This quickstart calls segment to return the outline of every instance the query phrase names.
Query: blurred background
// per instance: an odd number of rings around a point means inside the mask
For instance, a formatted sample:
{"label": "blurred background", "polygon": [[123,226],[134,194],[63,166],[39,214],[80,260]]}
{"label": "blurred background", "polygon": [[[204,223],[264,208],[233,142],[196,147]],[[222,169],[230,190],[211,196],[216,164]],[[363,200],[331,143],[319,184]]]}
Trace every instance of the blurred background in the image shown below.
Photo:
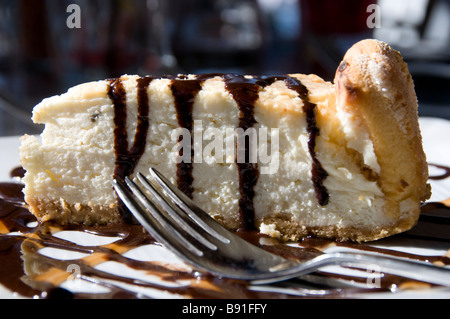
{"label": "blurred background", "polygon": [[315,73],[327,80],[333,80],[335,71],[347,49],[361,38],[377,38],[385,41],[401,51],[413,75],[419,100],[419,115],[450,118],[450,0],[202,0],[0,0],[0,136],[40,133],[42,127],[31,124],[31,109],[45,97],[65,92],[69,87],[83,82],[121,76],[122,74],[157,75],[185,73],[226,72],[257,74]]}

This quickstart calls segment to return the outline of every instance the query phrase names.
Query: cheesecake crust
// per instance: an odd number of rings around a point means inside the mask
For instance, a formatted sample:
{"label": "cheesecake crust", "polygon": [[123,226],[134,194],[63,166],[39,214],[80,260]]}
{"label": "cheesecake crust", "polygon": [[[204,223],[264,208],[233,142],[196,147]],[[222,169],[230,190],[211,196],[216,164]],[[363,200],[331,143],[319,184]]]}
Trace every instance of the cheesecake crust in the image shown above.
{"label": "cheesecake crust", "polygon": [[37,218],[41,223],[49,221],[61,225],[78,225],[102,225],[118,223],[123,221],[122,217],[119,212],[118,205],[105,206],[92,204],[94,203],[84,204],[78,203],[74,204],[68,203],[65,199],[61,198],[57,201],[48,201],[37,199],[32,199],[28,198],[27,201],[30,210]]}
{"label": "cheesecake crust", "polygon": [[419,203],[429,198],[431,194],[431,186],[427,183],[428,177],[428,168],[425,154],[423,150],[421,135],[418,120],[418,105],[412,78],[407,66],[400,53],[385,43],[377,40],[362,40],[348,50],[337,70],[334,82],[338,108],[348,113],[367,128],[381,169],[379,175],[379,184],[386,197],[385,212],[398,221],[390,233],[407,230],[415,224],[420,213]]}

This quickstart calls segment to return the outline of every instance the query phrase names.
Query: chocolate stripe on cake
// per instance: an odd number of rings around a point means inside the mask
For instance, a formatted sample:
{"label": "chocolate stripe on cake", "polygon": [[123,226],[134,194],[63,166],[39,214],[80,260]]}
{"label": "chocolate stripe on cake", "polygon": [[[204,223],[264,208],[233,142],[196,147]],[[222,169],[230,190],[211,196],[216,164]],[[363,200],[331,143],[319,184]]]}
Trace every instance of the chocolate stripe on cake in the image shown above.
{"label": "chocolate stripe on cake", "polygon": [[[197,93],[201,90],[201,86],[202,82],[220,75],[225,82],[225,87],[237,103],[239,110],[239,127],[245,131],[253,126],[256,122],[254,118],[254,102],[259,98],[259,91],[261,87],[268,85],[271,81],[264,82],[260,77],[249,78],[240,75],[230,74],[211,73],[199,75],[194,79],[189,80],[177,78],[172,80],[171,85],[171,89],[175,99],[175,105],[177,113],[177,117],[180,127],[186,128],[192,133],[193,120],[192,115],[193,104]],[[237,145],[237,148],[243,148],[245,153],[245,162],[241,163],[236,160],[239,174],[239,188],[240,194],[239,205],[240,227],[247,230],[255,229],[254,221],[255,217],[253,202],[255,194],[253,189],[258,179],[259,173],[257,163],[249,163],[249,146],[246,142],[245,145]],[[192,198],[193,188],[192,186],[193,180],[192,174],[193,166],[192,162],[194,154],[191,146],[191,163],[179,162],[177,168],[177,185],[187,195]],[[180,149],[179,156],[183,156],[183,149]]]}
{"label": "chocolate stripe on cake", "polygon": [[[245,162],[241,163],[236,159],[236,164],[238,168],[239,178],[239,185],[240,197],[239,201],[240,227],[246,230],[252,230],[256,228],[254,223],[255,215],[253,201],[255,195],[254,188],[257,182],[259,176],[259,172],[257,163],[249,163],[249,143],[245,140],[245,146],[237,145],[238,150],[244,148],[245,156]],[[257,123],[254,117],[254,104],[259,96],[259,86],[256,79],[252,78],[247,78],[237,75],[222,75],[225,82],[226,89],[230,92],[237,104],[239,109],[239,127],[245,131]]]}
{"label": "chocolate stripe on cake", "polygon": [[129,150],[130,154],[134,154],[136,157],[136,161],[134,164],[133,171],[134,168],[145,151],[147,137],[149,125],[149,106],[148,87],[153,79],[152,77],[146,77],[137,79],[137,99],[138,103],[137,126],[133,144],[131,149]]}
{"label": "chocolate stripe on cake", "polygon": [[323,183],[328,174],[324,169],[318,159],[315,151],[316,143],[316,139],[320,132],[316,124],[315,109],[316,105],[310,102],[308,96],[309,93],[307,88],[298,80],[292,77],[286,77],[285,81],[287,86],[291,89],[297,92],[298,96],[303,100],[303,110],[306,116],[307,127],[307,131],[309,135],[308,146],[309,151],[312,161],[312,167],[311,171],[312,175],[312,180],[315,190],[317,200],[320,205],[324,206],[328,204],[329,198],[329,194]]}
{"label": "chocolate stripe on cake", "polygon": [[132,173],[143,153],[145,148],[149,123],[148,115],[149,113],[149,102],[147,89],[153,78],[149,77],[137,79],[137,91],[138,109],[136,130],[131,148],[128,145],[128,136],[126,127],[127,119],[127,110],[126,92],[120,79],[111,80],[108,89],[108,95],[112,101],[114,106],[114,146],[116,158],[116,164],[114,174],[115,179],[123,179]]}
{"label": "chocolate stripe on cake", "polygon": [[[194,156],[192,144],[192,132],[193,124],[192,113],[194,101],[197,94],[201,89],[201,82],[198,80],[189,80],[176,78],[178,79],[172,79],[170,87],[174,97],[178,123],[181,128],[185,128],[189,130],[191,138],[191,161],[188,163],[180,160],[177,164],[177,180],[176,180],[178,188],[185,193],[188,197],[192,198],[193,190],[192,184],[193,180],[192,172],[193,170],[193,156]],[[178,156],[183,157],[184,148],[180,148]],[[181,136],[178,141],[181,142]]]}
{"label": "chocolate stripe on cake", "polygon": [[114,109],[114,147],[116,159],[115,165],[114,178],[118,178],[123,179],[125,176],[123,167],[129,165],[126,156],[128,148],[128,144],[126,126],[126,92],[120,79],[114,79],[110,81],[108,89],[108,95],[113,103]]}

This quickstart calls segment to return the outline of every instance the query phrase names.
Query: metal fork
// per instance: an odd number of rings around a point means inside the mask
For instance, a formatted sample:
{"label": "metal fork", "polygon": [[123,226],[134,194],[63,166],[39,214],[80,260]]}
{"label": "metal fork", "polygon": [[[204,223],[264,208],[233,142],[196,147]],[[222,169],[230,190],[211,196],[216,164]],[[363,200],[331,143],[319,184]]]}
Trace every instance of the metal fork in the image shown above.
{"label": "metal fork", "polygon": [[434,284],[450,287],[450,269],[424,262],[401,258],[358,253],[343,252],[329,253],[313,253],[305,248],[305,259],[300,261],[281,257],[252,244],[225,228],[202,210],[189,198],[154,168],[150,168],[150,175],[147,179],[143,174],[137,173],[137,178],[144,189],[126,176],[125,181],[114,180],[113,184],[118,195],[135,217],[155,239],[170,249],[179,257],[195,267],[200,272],[205,271],[218,276],[249,281],[254,284],[272,283],[312,273],[325,266],[334,265],[371,269],[376,269],[383,273],[387,273]]}

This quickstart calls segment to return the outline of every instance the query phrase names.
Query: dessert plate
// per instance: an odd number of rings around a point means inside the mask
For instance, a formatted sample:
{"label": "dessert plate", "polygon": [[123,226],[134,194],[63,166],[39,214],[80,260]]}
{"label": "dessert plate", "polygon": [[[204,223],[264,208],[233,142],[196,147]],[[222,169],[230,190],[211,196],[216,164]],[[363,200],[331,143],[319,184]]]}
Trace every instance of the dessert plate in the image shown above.
{"label": "dessert plate", "polygon": [[[23,262],[29,276],[33,276],[35,272],[45,273],[49,278],[50,268],[56,265],[70,275],[58,285],[65,290],[58,290],[80,298],[101,297],[105,298],[126,297],[153,298],[298,298],[450,298],[450,289],[391,278],[378,272],[376,265],[363,269],[351,269],[334,266],[322,268],[319,273],[302,278],[275,284],[254,286],[197,273],[190,267],[165,248],[142,235],[136,237],[124,235],[125,231],[92,231],[62,230],[54,233],[54,244],[41,247],[32,241],[22,246]],[[296,254],[301,248],[318,249],[327,252],[355,250],[401,256],[412,256],[433,261],[440,260],[448,260],[450,253],[450,239],[427,238],[418,236],[413,232],[359,245],[309,239],[301,243],[290,243],[282,245],[266,238],[258,238],[259,244],[269,246],[285,254]],[[430,164],[430,176],[444,176],[448,171],[441,167],[450,166],[450,121],[437,118],[421,118],[420,122],[423,138],[424,149]],[[19,165],[18,148],[20,144],[20,137],[0,137],[0,182],[11,182],[10,172]],[[450,199],[450,177],[430,180],[434,192],[429,202],[438,202]],[[23,296],[0,285],[0,298],[19,298]],[[142,241],[134,245],[123,245],[126,240],[144,237]],[[57,290],[53,289],[39,296],[44,297]],[[19,231],[10,236],[22,236]]]}

